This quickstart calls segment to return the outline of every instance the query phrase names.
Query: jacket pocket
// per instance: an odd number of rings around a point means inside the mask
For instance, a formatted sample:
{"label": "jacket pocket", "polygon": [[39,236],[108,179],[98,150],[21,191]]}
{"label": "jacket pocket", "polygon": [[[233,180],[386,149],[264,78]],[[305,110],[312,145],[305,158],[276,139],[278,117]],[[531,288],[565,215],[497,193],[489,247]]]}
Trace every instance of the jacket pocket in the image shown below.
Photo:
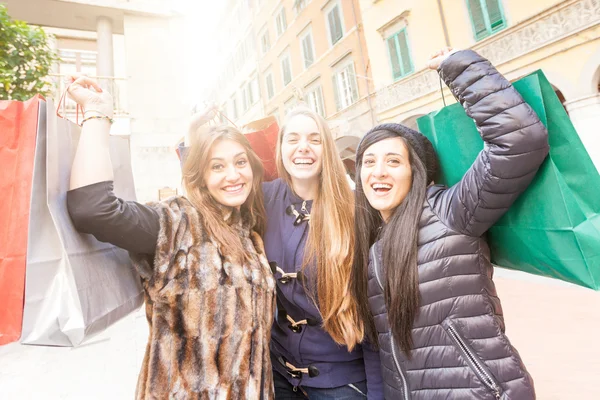
{"label": "jacket pocket", "polygon": [[491,392],[498,400],[502,398],[502,389],[493,375],[482,360],[477,355],[456,328],[454,324],[449,320],[445,320],[442,324],[444,328],[461,354],[475,374],[480,380]]}

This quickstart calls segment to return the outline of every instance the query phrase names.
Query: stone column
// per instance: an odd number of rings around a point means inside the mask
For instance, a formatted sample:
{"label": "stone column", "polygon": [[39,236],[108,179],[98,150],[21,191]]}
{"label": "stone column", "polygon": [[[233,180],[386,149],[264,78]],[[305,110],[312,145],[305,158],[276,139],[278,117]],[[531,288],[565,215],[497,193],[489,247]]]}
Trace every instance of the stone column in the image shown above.
{"label": "stone column", "polygon": [[100,76],[106,76],[110,77],[114,76],[113,45],[113,41],[112,37],[113,33],[112,26],[112,20],[107,17],[99,17],[97,21],[97,74]]}
{"label": "stone column", "polygon": [[600,171],[600,93],[566,102],[564,104],[579,135],[598,171]]}

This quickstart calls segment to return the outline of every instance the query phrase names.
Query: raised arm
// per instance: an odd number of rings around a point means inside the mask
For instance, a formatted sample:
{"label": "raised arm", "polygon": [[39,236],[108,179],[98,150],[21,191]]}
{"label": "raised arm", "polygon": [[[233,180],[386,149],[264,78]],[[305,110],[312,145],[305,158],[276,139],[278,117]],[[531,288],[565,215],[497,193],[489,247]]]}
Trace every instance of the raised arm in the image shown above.
{"label": "raised arm", "polygon": [[83,124],[79,142],[72,167],[70,183],[70,189],[74,189],[103,181],[114,181],[113,172],[109,151],[109,136],[111,121],[113,117],[112,96],[101,89],[97,82],[90,78],[83,76],[70,78],[73,80],[68,89],[69,94],[84,110],[84,119],[92,117]]}
{"label": "raised arm", "polygon": [[438,68],[440,75],[467,113],[475,122],[478,130],[484,142],[484,148],[461,180],[451,188],[439,192],[429,200],[441,219],[451,228],[459,232],[473,236],[480,236],[492,226],[507,210],[517,198],[529,185],[549,151],[547,130],[531,107],[526,103],[510,82],[501,75],[490,62],[471,50],[464,50],[452,54],[445,59]]}
{"label": "raised arm", "polygon": [[112,114],[112,99],[109,93],[103,91],[94,80],[86,77],[75,78],[69,89],[69,93],[77,103],[84,108],[84,118],[95,117],[84,122],[71,173],[70,190],[67,194],[67,208],[74,225],[78,231],[94,235],[98,240],[111,243],[134,253],[154,254],[159,228],[159,216],[154,209],[135,202],[125,201],[115,196],[113,189],[113,170],[109,150],[109,136]]}

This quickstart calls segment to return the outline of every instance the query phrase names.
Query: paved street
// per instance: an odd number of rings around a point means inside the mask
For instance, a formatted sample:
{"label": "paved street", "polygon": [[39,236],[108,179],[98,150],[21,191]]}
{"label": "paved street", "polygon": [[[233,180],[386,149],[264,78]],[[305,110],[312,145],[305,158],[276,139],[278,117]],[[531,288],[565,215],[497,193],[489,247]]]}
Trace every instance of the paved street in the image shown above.
{"label": "paved street", "polygon": [[[505,270],[496,269],[496,281],[506,315],[507,333],[520,352],[535,381],[539,400],[600,400],[600,387],[597,380],[600,375],[600,293],[551,280]],[[140,310],[118,323],[105,332],[76,349],[23,346],[15,344],[0,347],[0,400],[107,400],[133,399],[136,380],[146,341],[147,329],[143,314]]]}

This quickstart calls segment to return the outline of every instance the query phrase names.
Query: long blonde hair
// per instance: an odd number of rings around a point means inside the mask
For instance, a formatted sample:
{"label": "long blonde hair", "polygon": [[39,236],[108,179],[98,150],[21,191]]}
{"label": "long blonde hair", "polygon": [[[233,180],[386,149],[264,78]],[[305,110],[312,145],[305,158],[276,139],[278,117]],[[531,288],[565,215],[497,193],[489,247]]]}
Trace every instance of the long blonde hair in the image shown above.
{"label": "long blonde hair", "polygon": [[246,137],[238,129],[228,126],[215,126],[217,127],[191,129],[191,137],[192,141],[190,149],[183,166],[183,182],[187,198],[198,211],[202,217],[206,231],[220,244],[227,249],[234,259],[241,262],[248,257],[237,232],[224,221],[221,207],[212,197],[206,187],[204,176],[207,170],[210,158],[210,152],[215,142],[223,140],[232,140],[243,146],[247,154],[253,173],[253,179],[251,191],[246,201],[241,207],[242,214],[249,213],[254,224],[251,228],[261,235],[265,233],[266,221],[266,215],[262,191],[263,167],[261,161],[252,149]]}
{"label": "long blonde hair", "polygon": [[323,148],[322,159],[322,170],[319,181],[319,187],[311,211],[310,228],[304,254],[303,269],[312,264],[316,265],[316,291],[305,286],[308,293],[319,309],[323,320],[323,327],[338,344],[346,345],[350,351],[356,344],[361,342],[364,336],[364,327],[358,316],[357,304],[349,289],[350,276],[352,269],[354,238],[354,196],[347,180],[344,166],[337,152],[333,137],[327,123],[322,117],[306,107],[300,105],[288,114],[278,136],[276,162],[279,176],[293,189],[291,177],[283,165],[281,149],[287,123],[295,116],[301,115],[314,119],[321,134]]}

